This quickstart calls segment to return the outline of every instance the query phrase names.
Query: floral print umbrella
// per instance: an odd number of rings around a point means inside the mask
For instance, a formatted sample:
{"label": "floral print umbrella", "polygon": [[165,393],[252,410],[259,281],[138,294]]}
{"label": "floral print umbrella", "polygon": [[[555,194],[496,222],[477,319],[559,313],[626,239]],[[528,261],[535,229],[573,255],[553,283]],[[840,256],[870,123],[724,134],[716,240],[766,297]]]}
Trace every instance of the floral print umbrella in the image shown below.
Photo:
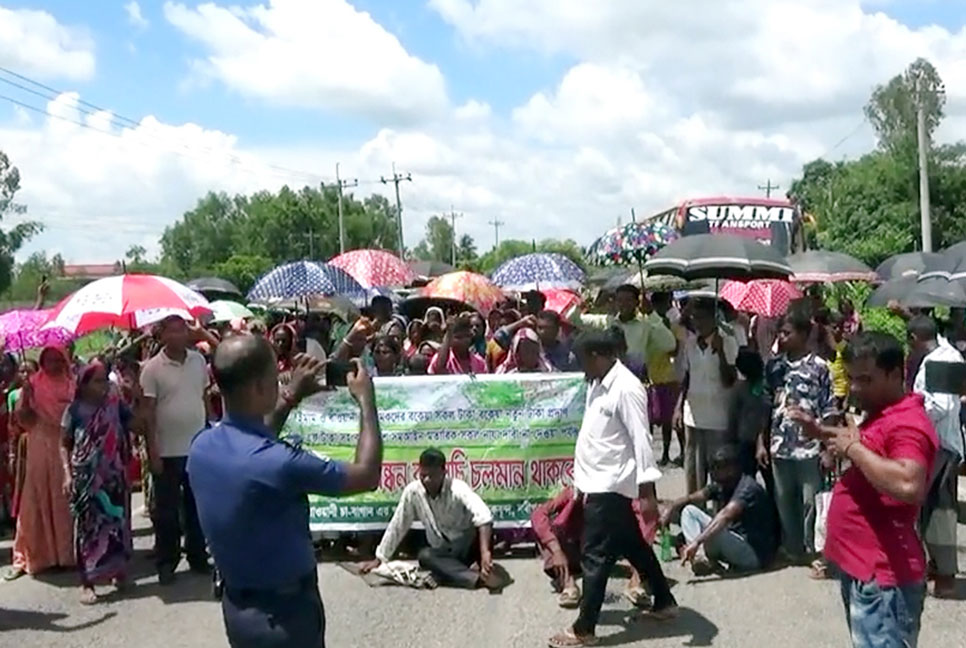
{"label": "floral print umbrella", "polygon": [[0,338],[3,342],[3,349],[9,352],[20,351],[26,349],[43,347],[51,344],[65,345],[71,341],[74,336],[66,330],[60,327],[44,329],[40,328],[47,322],[51,314],[51,310],[12,310],[0,315]]}
{"label": "floral print umbrella", "polygon": [[504,295],[500,289],[484,276],[466,271],[459,271],[449,273],[435,279],[422,289],[421,297],[426,298],[451,300],[463,303],[471,306],[485,316],[503,299]]}
{"label": "floral print umbrella", "polygon": [[595,265],[628,265],[642,262],[666,245],[678,238],[677,232],[665,224],[633,222],[611,230],[598,239],[587,249],[586,258]]}
{"label": "floral print umbrella", "polygon": [[328,264],[342,269],[354,278],[365,288],[382,287],[403,287],[411,285],[416,279],[416,274],[410,266],[393,254],[384,250],[366,249],[361,249],[343,253],[330,260]]}

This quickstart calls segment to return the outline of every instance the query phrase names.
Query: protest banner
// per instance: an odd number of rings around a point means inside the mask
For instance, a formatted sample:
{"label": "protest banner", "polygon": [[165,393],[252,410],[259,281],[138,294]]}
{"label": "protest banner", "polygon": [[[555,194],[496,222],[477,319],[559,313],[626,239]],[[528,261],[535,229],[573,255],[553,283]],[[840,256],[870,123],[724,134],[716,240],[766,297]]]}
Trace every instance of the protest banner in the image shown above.
{"label": "protest banner", "polygon": [[[344,498],[310,497],[310,527],[314,533],[385,529],[405,486],[416,477],[419,454],[428,447],[437,447],[446,455],[448,475],[465,480],[491,507],[496,528],[528,526],[533,507],[572,481],[574,446],[583,415],[586,389],[582,374],[517,374],[513,375],[437,376],[375,379],[376,402],[384,441],[384,460],[380,486],[375,492]],[[283,434],[299,436],[303,447],[337,460],[352,460],[358,435],[358,408],[345,389],[319,394],[303,402],[290,416]]]}

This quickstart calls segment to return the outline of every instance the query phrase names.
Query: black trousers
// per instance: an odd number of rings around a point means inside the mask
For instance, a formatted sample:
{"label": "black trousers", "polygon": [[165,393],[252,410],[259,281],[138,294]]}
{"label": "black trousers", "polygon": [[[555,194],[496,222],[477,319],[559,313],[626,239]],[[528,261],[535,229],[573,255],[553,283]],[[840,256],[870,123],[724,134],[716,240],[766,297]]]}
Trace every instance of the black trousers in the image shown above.
{"label": "black trousers", "polygon": [[676,604],[658,560],[649,544],[642,538],[630,499],[616,493],[587,494],[584,507],[584,533],[582,563],[584,591],[578,618],[573,627],[575,633],[582,635],[595,633],[611,570],[618,559],[624,557],[649,584],[654,598],[653,610],[659,610]]}
{"label": "black trousers", "polygon": [[154,500],[152,517],[155,533],[156,564],[158,571],[173,571],[181,560],[181,537],[184,532],[185,550],[190,565],[201,565],[207,562],[205,542],[200,526],[195,503],[186,470],[186,457],[164,457],[163,462],[163,469],[160,475],[153,476],[153,492]]}
{"label": "black trousers", "polygon": [[322,601],[318,588],[317,575],[315,571],[290,587],[272,591],[260,590],[235,590],[228,584],[221,602],[227,637],[231,648],[325,648],[325,615]]}
{"label": "black trousers", "polygon": [[417,556],[419,565],[433,574],[439,584],[449,586],[467,589],[473,589],[477,587],[479,582],[479,572],[470,569],[470,565],[480,560],[478,532],[474,529],[454,538],[439,547],[426,547],[420,550]]}

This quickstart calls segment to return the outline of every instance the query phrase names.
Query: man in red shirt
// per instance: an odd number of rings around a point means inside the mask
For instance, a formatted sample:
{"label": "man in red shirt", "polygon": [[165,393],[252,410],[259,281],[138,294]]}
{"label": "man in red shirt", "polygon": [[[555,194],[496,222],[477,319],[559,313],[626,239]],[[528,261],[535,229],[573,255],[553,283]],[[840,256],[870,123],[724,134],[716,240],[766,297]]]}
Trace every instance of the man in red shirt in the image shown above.
{"label": "man in red shirt", "polygon": [[916,647],[925,592],[926,561],[916,524],[939,443],[924,409],[922,395],[905,393],[903,378],[904,359],[901,344],[893,337],[876,331],[856,335],[845,349],[844,357],[852,393],[866,415],[861,427],[823,428],[801,410],[793,414],[803,425],[805,433],[823,440],[830,450],[852,463],[834,489],[828,516],[825,557],[841,571],[841,591],[854,647]]}

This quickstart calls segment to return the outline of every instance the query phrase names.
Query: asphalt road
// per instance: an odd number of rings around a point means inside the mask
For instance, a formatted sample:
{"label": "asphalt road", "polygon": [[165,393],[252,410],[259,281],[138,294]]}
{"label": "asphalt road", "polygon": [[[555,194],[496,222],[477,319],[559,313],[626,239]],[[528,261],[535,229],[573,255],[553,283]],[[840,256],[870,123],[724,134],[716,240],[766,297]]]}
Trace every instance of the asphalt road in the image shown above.
{"label": "asphalt road", "polygon": [[[318,566],[328,621],[328,645],[334,647],[504,648],[545,646],[547,637],[573,620],[575,613],[558,609],[536,559],[514,558],[502,561],[516,581],[502,594],[446,590],[416,591],[395,587],[371,587],[332,562]],[[811,648],[849,646],[836,583],[810,581],[802,568],[791,568],[741,579],[695,578],[675,563],[664,566],[681,607],[680,619],[662,624],[640,620],[620,595],[624,584],[623,576],[612,579],[598,632],[603,646],[687,646]],[[145,554],[152,541],[145,519],[137,518],[135,586],[124,598],[108,596],[92,607],[80,606],[74,573],[57,573],[0,584],[0,648],[84,647],[119,648],[224,647],[225,642],[219,605],[210,599],[209,581],[183,572],[174,587],[160,589]],[[920,647],[963,646],[966,608],[961,602],[927,600]],[[661,497],[676,496],[684,486],[680,470],[672,471],[660,482]],[[10,540],[0,543],[0,564],[9,564]],[[966,584],[960,583],[960,593],[966,598]],[[966,528],[960,527],[960,539],[966,538]]]}

